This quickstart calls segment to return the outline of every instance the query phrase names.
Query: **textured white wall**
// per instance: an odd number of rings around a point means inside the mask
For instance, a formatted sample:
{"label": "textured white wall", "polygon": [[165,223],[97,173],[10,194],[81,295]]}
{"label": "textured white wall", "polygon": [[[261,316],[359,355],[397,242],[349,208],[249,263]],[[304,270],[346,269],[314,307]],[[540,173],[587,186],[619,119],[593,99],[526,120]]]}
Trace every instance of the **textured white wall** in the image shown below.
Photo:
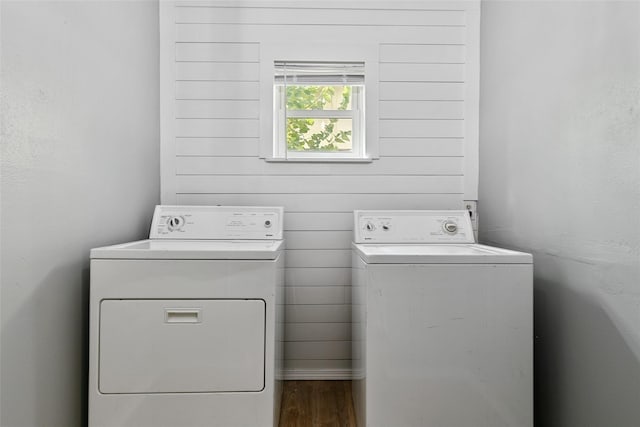
{"label": "textured white wall", "polygon": [[535,272],[537,424],[545,427],[640,426],[640,2],[589,1],[555,2],[515,2],[485,1],[482,9],[480,183],[480,241],[528,250],[534,254]]}
{"label": "textured white wall", "polygon": [[86,407],[88,258],[91,247],[145,237],[153,206],[159,201],[158,4],[153,1],[115,2],[110,1],[72,2],[1,2],[2,115],[1,208],[1,408],[0,425],[9,427],[62,426],[83,426]]}

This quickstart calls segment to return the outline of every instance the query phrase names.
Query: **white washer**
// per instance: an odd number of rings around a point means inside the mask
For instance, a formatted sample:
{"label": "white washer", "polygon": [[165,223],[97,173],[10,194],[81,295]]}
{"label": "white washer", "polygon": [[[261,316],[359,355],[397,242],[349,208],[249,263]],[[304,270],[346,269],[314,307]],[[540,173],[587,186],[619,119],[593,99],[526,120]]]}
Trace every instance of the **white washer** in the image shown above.
{"label": "white washer", "polygon": [[284,243],[282,239],[283,208],[272,207],[156,206],[149,239],[91,250],[89,426],[181,427],[194,426],[277,426],[280,411],[284,298]]}
{"label": "white washer", "polygon": [[353,394],[358,426],[447,427],[533,426],[533,403],[532,256],[528,254],[476,244],[468,211],[355,211],[353,255]]}

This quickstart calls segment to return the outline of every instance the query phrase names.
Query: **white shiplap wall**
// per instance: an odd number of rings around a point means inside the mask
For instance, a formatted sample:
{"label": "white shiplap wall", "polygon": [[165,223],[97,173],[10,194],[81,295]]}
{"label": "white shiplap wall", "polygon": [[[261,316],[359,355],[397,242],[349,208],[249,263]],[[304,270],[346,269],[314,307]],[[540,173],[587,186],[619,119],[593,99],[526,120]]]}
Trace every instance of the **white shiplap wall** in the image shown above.
{"label": "white shiplap wall", "polygon": [[[287,254],[286,364],[289,378],[345,378],[350,372],[350,248],[353,209],[440,209],[461,208],[463,200],[476,200],[477,172],[478,64],[479,2],[381,1],[299,2],[282,2],[161,2],[161,38],[162,204],[284,205]],[[380,158],[370,163],[269,163],[260,158],[260,120],[272,120],[261,116],[260,51],[274,44],[295,41],[313,49],[314,43],[334,43],[337,51],[342,40],[378,50],[378,116],[366,119],[377,120]]]}

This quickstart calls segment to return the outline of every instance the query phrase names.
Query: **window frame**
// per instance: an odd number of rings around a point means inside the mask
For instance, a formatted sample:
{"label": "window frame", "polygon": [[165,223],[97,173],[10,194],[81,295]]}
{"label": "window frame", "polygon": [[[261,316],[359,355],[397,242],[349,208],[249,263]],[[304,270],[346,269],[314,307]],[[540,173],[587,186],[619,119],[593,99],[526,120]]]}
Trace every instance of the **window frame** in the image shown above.
{"label": "window frame", "polygon": [[[268,162],[328,162],[369,163],[379,158],[378,135],[378,43],[365,44],[345,43],[314,43],[312,50],[308,45],[294,42],[261,43],[260,56],[260,157]],[[278,148],[274,134],[274,126],[276,122],[274,106],[276,92],[274,88],[275,63],[283,58],[293,58],[297,61],[314,62],[339,62],[364,63],[364,94],[361,101],[365,111],[361,128],[365,135],[359,153],[317,152],[299,152],[295,155],[284,155],[283,150]]]}
{"label": "window frame", "polygon": [[[364,84],[347,84],[338,81],[332,82],[307,82],[303,84],[295,83],[300,86],[331,86],[338,85],[351,87],[351,109],[347,110],[286,110],[286,89],[288,85],[274,82],[274,105],[273,109],[274,119],[273,139],[274,149],[274,157],[288,159],[311,159],[316,158],[325,160],[336,159],[361,159],[365,157],[366,150],[365,107],[364,103],[365,91]],[[350,151],[301,151],[289,150],[287,146],[286,134],[287,118],[335,119],[351,119],[352,123],[351,132],[351,141],[352,147]]]}

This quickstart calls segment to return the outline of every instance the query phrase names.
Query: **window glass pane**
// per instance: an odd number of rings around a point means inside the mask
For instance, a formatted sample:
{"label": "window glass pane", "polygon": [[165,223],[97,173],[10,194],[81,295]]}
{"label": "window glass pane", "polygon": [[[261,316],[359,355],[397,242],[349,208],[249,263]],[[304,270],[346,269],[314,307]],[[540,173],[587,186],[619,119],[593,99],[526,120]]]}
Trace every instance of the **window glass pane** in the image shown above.
{"label": "window glass pane", "polygon": [[348,85],[341,86],[335,85],[328,86],[312,85],[292,85],[286,87],[286,106],[287,110],[351,110],[351,104],[352,86]]}
{"label": "window glass pane", "polygon": [[287,149],[291,151],[306,151],[335,152],[348,152],[352,150],[352,119],[307,118],[288,118],[286,131],[287,137]]}

